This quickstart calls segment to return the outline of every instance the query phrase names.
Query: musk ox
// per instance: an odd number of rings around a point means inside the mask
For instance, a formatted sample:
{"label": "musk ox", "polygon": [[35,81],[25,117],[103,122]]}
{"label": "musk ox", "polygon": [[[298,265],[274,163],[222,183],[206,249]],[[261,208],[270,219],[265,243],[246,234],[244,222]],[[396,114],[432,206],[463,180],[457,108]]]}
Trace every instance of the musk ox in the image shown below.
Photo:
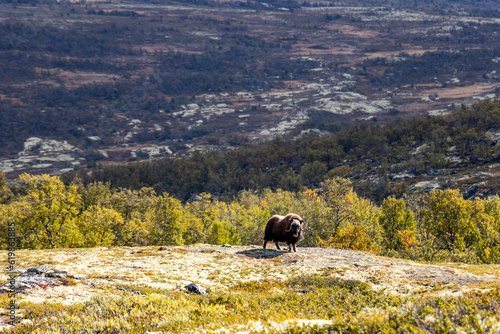
{"label": "musk ox", "polygon": [[279,242],[286,242],[291,252],[293,246],[293,251],[296,252],[296,244],[303,239],[303,219],[296,214],[291,213],[285,216],[273,215],[268,221],[265,228],[263,249],[265,249],[268,241],[274,241],[277,249],[280,250]]}

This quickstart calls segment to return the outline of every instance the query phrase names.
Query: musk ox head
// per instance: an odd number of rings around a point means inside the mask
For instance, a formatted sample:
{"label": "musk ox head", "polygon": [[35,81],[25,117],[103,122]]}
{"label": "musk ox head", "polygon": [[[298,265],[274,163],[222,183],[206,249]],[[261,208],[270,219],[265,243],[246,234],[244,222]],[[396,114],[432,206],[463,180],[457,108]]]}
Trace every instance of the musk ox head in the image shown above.
{"label": "musk ox head", "polygon": [[299,220],[294,218],[291,222],[290,227],[286,232],[292,232],[293,237],[299,237],[299,236],[302,231],[302,221]]}

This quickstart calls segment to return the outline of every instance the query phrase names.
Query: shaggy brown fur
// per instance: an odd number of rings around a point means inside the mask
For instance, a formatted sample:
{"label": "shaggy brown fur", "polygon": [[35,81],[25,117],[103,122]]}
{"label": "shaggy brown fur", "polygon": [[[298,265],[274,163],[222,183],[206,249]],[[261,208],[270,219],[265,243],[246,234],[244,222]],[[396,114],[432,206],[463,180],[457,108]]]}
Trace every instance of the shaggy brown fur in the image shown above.
{"label": "shaggy brown fur", "polygon": [[273,215],[268,221],[265,228],[263,249],[265,249],[268,241],[274,241],[278,250],[281,250],[278,242],[286,242],[291,252],[293,246],[293,251],[296,252],[296,244],[303,239],[303,219],[296,214],[291,213],[285,216]]}

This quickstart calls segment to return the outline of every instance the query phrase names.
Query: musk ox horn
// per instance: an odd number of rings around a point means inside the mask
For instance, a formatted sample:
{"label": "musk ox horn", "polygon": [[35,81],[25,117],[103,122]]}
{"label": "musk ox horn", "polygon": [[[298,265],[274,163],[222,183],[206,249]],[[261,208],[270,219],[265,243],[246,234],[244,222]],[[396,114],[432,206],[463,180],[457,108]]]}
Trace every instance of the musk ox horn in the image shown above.
{"label": "musk ox horn", "polygon": [[[291,220],[290,223],[289,229],[285,229],[285,232],[290,232],[292,228],[293,223],[296,219],[295,218]],[[300,232],[301,231],[303,231],[303,228],[302,221],[299,221]]]}

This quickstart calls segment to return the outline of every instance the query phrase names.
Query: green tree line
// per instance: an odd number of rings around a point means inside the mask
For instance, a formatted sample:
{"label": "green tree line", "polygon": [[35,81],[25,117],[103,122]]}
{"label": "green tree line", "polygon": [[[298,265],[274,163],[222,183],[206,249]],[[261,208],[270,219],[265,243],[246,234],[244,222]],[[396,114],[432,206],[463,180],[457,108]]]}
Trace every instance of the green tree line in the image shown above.
{"label": "green tree line", "polygon": [[496,196],[484,199],[465,200],[458,190],[435,191],[399,199],[388,197],[379,206],[355,193],[349,179],[337,177],[323,181],[317,189],[306,188],[298,192],[265,189],[258,192],[241,192],[230,201],[221,201],[206,193],[201,193],[190,201],[184,203],[166,193],[158,195],[152,188],[144,187],[138,190],[110,187],[109,183],[98,182],[87,185],[76,182],[67,186],[56,176],[22,174],[14,187],[7,187],[3,175],[0,179],[0,246],[5,249],[8,243],[7,225],[15,223],[17,247],[30,249],[74,247],[165,245],[179,245],[199,243],[245,245],[261,245],[266,221],[275,214],[299,213],[305,220],[303,246],[319,246],[371,251],[379,254],[431,261],[435,260],[464,261],[474,263],[498,263],[500,259],[500,198]]}

